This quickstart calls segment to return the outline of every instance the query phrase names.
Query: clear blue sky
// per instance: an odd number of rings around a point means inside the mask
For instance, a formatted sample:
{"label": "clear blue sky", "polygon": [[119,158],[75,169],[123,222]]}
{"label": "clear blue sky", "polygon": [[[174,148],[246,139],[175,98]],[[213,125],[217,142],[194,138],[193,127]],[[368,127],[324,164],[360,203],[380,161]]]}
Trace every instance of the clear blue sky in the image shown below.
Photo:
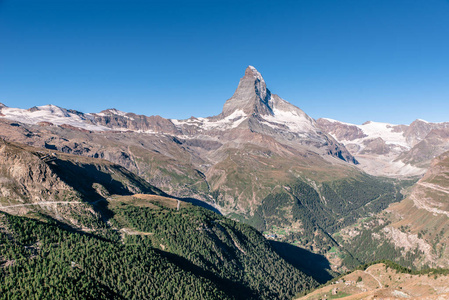
{"label": "clear blue sky", "polygon": [[97,112],[110,107],[148,115],[157,114],[167,118],[187,118],[191,116],[208,116],[220,113],[224,102],[232,95],[247,65],[253,65],[262,73],[271,91],[301,108],[314,118],[327,117],[353,123],[361,123],[367,120],[383,121],[393,123],[409,123],[417,118],[435,122],[449,121],[449,0],[310,0],[285,1],[219,0],[191,1],[39,0],[0,0],[0,101],[11,107],[27,108],[36,105],[53,104],[86,112]]}

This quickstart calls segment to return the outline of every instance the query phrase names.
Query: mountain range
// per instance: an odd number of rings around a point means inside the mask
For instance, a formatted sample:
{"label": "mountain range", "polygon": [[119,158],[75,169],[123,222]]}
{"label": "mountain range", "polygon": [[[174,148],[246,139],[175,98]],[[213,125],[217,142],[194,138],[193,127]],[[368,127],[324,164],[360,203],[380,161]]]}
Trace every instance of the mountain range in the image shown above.
{"label": "mountain range", "polygon": [[[311,283],[295,289],[295,293],[316,283],[308,275],[323,283],[337,272],[343,272],[374,259],[390,259],[410,267],[448,267],[446,249],[446,220],[449,215],[445,200],[447,189],[446,163],[449,146],[449,123],[431,123],[418,119],[407,126],[373,122],[356,125],[325,118],[314,120],[303,111],[269,90],[261,74],[254,67],[248,66],[234,93],[225,103],[221,113],[211,117],[180,120],[141,115],[110,109],[97,113],[86,113],[50,105],[21,109],[0,105],[0,152],[1,160],[0,195],[0,210],[10,214],[43,219],[42,215],[74,229],[86,232],[109,232],[111,224],[129,236],[139,232],[153,232],[156,228],[144,225],[146,218],[154,218],[153,213],[137,217],[141,212],[125,206],[136,202],[127,198],[137,194],[152,195],[180,203],[191,203],[209,208],[233,220],[253,226],[269,240],[264,253],[278,253],[274,264],[294,266],[300,273],[293,273]],[[281,284],[275,287],[255,282],[248,277],[238,279],[225,276],[211,266],[217,263],[190,257],[188,248],[176,248],[172,241],[170,253],[179,255],[204,271],[215,273],[218,291],[229,280],[245,280],[245,295],[264,294],[266,298],[293,295],[282,291]],[[152,245],[161,251],[166,248],[162,232]],[[207,224],[207,232],[215,232],[214,241],[222,240],[223,228],[213,229]],[[228,241],[242,253],[241,245],[230,232]],[[220,244],[208,244],[220,258]],[[146,207],[154,207],[154,201],[145,198]],[[128,213],[133,213],[140,221],[136,223]],[[123,203],[117,206],[116,197]],[[203,211],[192,214],[209,214]]]}
{"label": "mountain range", "polygon": [[[218,115],[206,118],[191,118],[186,120],[166,119],[159,116],[147,116],[110,109],[97,113],[84,113],[51,105],[23,109],[13,108],[0,104],[0,116],[6,119],[23,123],[44,126],[53,126],[98,132],[130,132],[151,135],[168,135],[176,138],[191,147],[204,148],[209,152],[225,147],[230,148],[237,148],[242,144],[269,145],[276,142],[283,146],[300,147],[302,152],[310,151],[326,158],[325,154],[337,157],[344,161],[359,165],[362,170],[372,175],[389,176],[411,176],[422,175],[430,164],[430,160],[449,149],[448,134],[449,122],[433,123],[418,119],[409,125],[399,125],[369,121],[361,125],[356,125],[325,118],[321,118],[315,121],[300,109],[270,92],[261,74],[253,67],[249,65],[233,96],[225,102],[222,112]],[[206,165],[218,162],[221,157],[199,153]],[[200,168],[201,164],[194,167]],[[207,170],[204,166],[200,169]]]}

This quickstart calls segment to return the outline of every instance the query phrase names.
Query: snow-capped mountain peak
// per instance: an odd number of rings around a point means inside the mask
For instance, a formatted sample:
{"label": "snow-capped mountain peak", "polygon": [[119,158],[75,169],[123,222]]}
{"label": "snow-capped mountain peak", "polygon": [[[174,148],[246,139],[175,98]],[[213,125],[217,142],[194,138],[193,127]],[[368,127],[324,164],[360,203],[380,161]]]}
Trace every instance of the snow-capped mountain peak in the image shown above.
{"label": "snow-capped mountain peak", "polygon": [[287,129],[292,132],[298,133],[311,132],[317,132],[317,127],[315,121],[300,109],[286,101],[276,95],[272,95],[270,99],[273,115],[266,115],[261,117],[265,122],[263,123],[267,124],[272,127],[282,127]]}
{"label": "snow-capped mountain peak", "polygon": [[70,118],[70,115],[66,109],[50,104],[41,106],[37,107],[34,107],[29,110],[30,112],[35,114],[36,115],[41,115],[43,116],[52,115],[53,117]]}
{"label": "snow-capped mountain peak", "polygon": [[115,109],[116,108],[111,108],[101,111],[101,112],[96,114],[96,115],[100,116],[115,115],[120,116],[124,116],[128,113]]}

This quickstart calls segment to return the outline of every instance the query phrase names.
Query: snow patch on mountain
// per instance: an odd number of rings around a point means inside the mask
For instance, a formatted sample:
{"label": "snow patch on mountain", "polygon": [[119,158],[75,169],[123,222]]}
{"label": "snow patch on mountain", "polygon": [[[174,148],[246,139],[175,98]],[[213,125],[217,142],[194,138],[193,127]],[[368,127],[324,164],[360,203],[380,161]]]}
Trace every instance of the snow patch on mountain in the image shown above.
{"label": "snow patch on mountain", "polygon": [[290,111],[286,111],[275,108],[273,108],[273,115],[263,116],[262,117],[266,122],[262,122],[265,124],[274,127],[273,124],[277,124],[282,126],[286,126],[287,128],[293,132],[299,133],[311,131],[316,131],[316,129],[312,122],[312,120],[294,110]]}
{"label": "snow patch on mountain", "polygon": [[226,130],[234,128],[240,125],[243,121],[247,119],[247,115],[241,110],[237,110],[228,116],[224,118],[216,120],[213,118],[192,118],[185,120],[181,120],[171,119],[172,122],[177,126],[190,125],[199,127],[200,129],[207,130],[215,129],[216,130]]}
{"label": "snow patch on mountain", "polygon": [[256,68],[250,65],[248,67],[252,72],[254,77],[258,79],[263,82],[264,82],[264,80],[262,76],[257,70]]}
{"label": "snow patch on mountain", "polygon": [[[341,139],[340,142],[347,144],[352,143],[357,144],[363,147],[366,140],[372,140],[378,138],[380,138],[385,141],[386,144],[396,145],[410,149],[411,147],[407,141],[402,131],[395,131],[395,127],[399,125],[387,123],[369,121],[361,125],[357,125],[343,122],[327,118],[323,118],[323,119],[333,123],[356,127],[360,129],[367,136],[362,138],[347,140],[349,139]],[[339,140],[331,131],[330,133],[331,135],[338,140]]]}
{"label": "snow patch on mountain", "polygon": [[14,108],[6,107],[2,108],[3,118],[27,124],[36,124],[40,122],[49,122],[55,125],[61,125],[65,124],[88,130],[99,131],[110,130],[109,128],[102,126],[90,123],[88,119],[76,114],[70,112],[64,109],[54,105],[45,105],[37,107],[31,111],[26,109]]}
{"label": "snow patch on mountain", "polygon": [[101,116],[116,115],[126,117],[126,114],[128,113],[115,109],[108,109],[98,113],[96,113],[96,115]]}
{"label": "snow patch on mountain", "polygon": [[407,142],[405,137],[402,132],[395,132],[394,127],[398,125],[392,125],[394,124],[375,122],[370,121],[361,125],[355,125],[358,127],[367,135],[369,139],[381,138],[388,144],[396,144],[407,148],[411,148],[410,147]]}
{"label": "snow patch on mountain", "polygon": [[329,118],[321,118],[321,119],[329,121],[329,122],[342,124],[350,126],[359,126],[351,123],[348,123],[344,122]]}

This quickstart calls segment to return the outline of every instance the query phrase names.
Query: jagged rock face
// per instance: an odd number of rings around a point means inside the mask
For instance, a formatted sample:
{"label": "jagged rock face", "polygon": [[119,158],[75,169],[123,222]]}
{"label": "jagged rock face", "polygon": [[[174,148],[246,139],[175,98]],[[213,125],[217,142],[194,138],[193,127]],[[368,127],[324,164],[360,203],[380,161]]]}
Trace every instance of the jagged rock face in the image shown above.
{"label": "jagged rock face", "polygon": [[109,109],[97,114],[91,114],[95,123],[115,130],[125,130],[152,133],[158,133],[158,132],[171,134],[175,134],[179,133],[177,129],[171,121],[158,116],[152,116],[148,117],[143,115],[137,115],[133,113],[126,113],[113,109]]}
{"label": "jagged rock face", "polygon": [[409,151],[405,152],[398,157],[398,159],[407,163],[416,165],[424,167],[427,167],[429,162],[434,158],[444,152],[449,150],[449,129],[432,129],[421,141],[414,145]]}
{"label": "jagged rock face", "polygon": [[406,137],[407,141],[410,145],[414,146],[424,139],[432,130],[437,129],[449,129],[449,122],[441,123],[431,123],[424,121],[420,120],[416,120],[411,123],[408,127],[404,128],[404,136]]}
{"label": "jagged rock face", "polygon": [[360,154],[370,154],[385,155],[389,153],[391,149],[391,147],[387,144],[385,142],[382,138],[375,138],[377,139],[368,140],[364,141],[365,148],[361,151],[360,150]]}
{"label": "jagged rock face", "polygon": [[234,94],[224,105],[222,113],[216,116],[208,118],[193,118],[186,120],[171,120],[181,133],[192,138],[201,135],[203,139],[219,139],[222,144],[232,144],[234,147],[243,144],[251,143],[263,146],[260,142],[259,134],[271,137],[276,141],[287,146],[302,149],[303,152],[314,152],[325,157],[328,156],[335,157],[344,161],[356,164],[357,162],[342,144],[336,142],[334,138],[322,131],[313,119],[297,107],[284,100],[277,95],[270,93],[262,76],[254,67],[249,65]]}
{"label": "jagged rock face", "polygon": [[261,74],[253,67],[249,66],[245,71],[245,75],[241,79],[237,88],[233,96],[225,102],[222,113],[223,117],[229,116],[237,110],[241,110],[246,115],[256,114],[261,115],[273,115],[272,109],[269,102],[271,98],[271,92],[267,89],[266,84]]}
{"label": "jagged rock face", "polygon": [[[84,158],[50,151],[13,143],[8,143],[0,138],[0,165],[3,178],[2,191],[2,196],[22,202],[32,202],[64,200],[62,195],[66,192],[78,200],[93,201],[99,199],[102,195],[97,193],[92,187],[94,183],[103,185],[105,190],[110,194],[157,193],[163,193],[140,178],[131,173],[124,168],[104,160]],[[4,185],[5,181],[11,185]]]}

